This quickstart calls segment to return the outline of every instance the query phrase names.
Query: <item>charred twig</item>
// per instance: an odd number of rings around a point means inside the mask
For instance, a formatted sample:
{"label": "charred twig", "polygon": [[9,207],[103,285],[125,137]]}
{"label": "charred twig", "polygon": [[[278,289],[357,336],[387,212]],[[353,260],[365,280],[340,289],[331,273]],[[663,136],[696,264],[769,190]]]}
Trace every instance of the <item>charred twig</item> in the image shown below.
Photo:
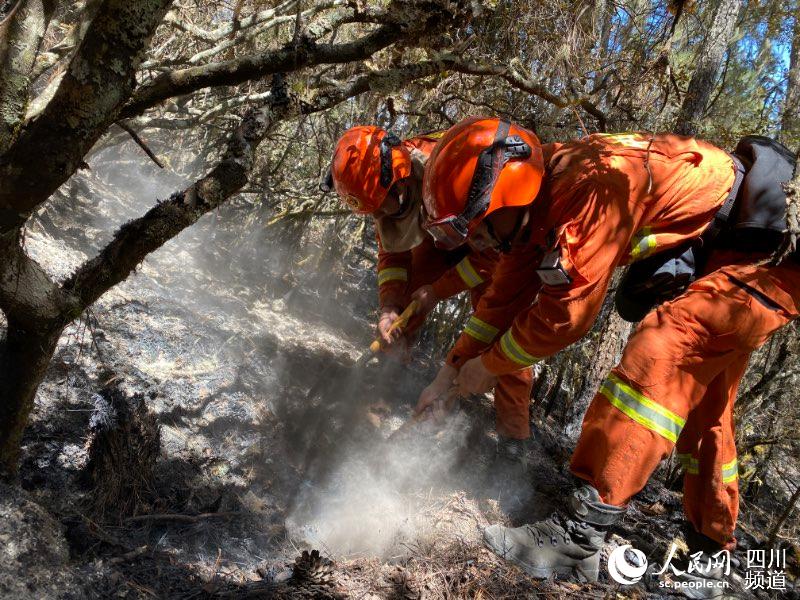
{"label": "charred twig", "polygon": [[130,135],[133,140],[147,155],[158,167],[163,169],[164,165],[158,158],[141,137],[128,125],[123,121],[119,121],[115,123],[122,129]]}
{"label": "charred twig", "polygon": [[134,549],[122,555],[114,557],[108,560],[108,564],[118,564],[123,563],[138,557],[144,554],[148,551],[149,547],[145,545]]}
{"label": "charred twig", "polygon": [[793,493],[784,510],[777,520],[769,535],[769,541],[768,543],[770,547],[774,547],[776,540],[781,528],[791,514],[800,498],[800,486],[798,486]]}
{"label": "charred twig", "polygon": [[241,511],[230,511],[228,512],[204,513],[193,515],[174,513],[165,513],[142,515],[135,516],[125,519],[125,523],[156,521],[170,521],[191,524],[206,520],[223,519],[251,516],[252,513]]}

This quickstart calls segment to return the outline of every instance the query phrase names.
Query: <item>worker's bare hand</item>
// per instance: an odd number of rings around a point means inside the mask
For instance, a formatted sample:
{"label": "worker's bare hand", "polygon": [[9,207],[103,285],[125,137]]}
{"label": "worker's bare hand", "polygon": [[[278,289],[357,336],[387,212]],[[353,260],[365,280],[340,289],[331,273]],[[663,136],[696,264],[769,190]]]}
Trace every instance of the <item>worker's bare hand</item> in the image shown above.
{"label": "worker's bare hand", "polygon": [[383,341],[388,345],[390,345],[396,340],[400,338],[402,334],[401,328],[398,328],[393,331],[390,331],[392,325],[398,318],[401,311],[395,307],[388,306],[382,308],[378,323],[378,332]]}
{"label": "worker's bare hand", "polygon": [[458,374],[458,369],[445,363],[439,371],[434,381],[425,388],[420,395],[418,402],[414,410],[414,415],[419,415],[430,409],[434,410],[436,401],[453,386],[453,382]]}
{"label": "worker's bare hand", "polygon": [[455,379],[459,391],[462,395],[479,394],[490,391],[496,384],[498,378],[486,368],[480,357],[476,357],[468,361],[463,365]]}
{"label": "worker's bare hand", "polygon": [[424,285],[419,288],[412,294],[411,298],[419,303],[419,307],[416,312],[416,314],[426,316],[434,309],[439,300],[437,295],[434,290],[433,286],[429,285]]}

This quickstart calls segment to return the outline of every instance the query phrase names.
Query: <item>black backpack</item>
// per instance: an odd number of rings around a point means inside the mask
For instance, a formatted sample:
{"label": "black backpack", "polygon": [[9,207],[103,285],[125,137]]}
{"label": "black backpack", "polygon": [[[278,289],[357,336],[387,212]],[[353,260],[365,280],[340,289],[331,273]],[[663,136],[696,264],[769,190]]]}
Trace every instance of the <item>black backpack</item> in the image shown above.
{"label": "black backpack", "polygon": [[618,312],[623,319],[634,322],[642,319],[652,308],[681,294],[702,273],[705,260],[712,249],[718,247],[731,247],[748,252],[763,254],[773,252],[780,247],[787,229],[786,214],[786,196],[781,184],[791,179],[794,173],[796,157],[790,150],[776,141],[763,136],[746,136],[739,141],[733,154],[744,168],[743,176],[727,201],[723,205],[712,223],[699,238],[639,261],[628,267],[617,289],[615,303]]}

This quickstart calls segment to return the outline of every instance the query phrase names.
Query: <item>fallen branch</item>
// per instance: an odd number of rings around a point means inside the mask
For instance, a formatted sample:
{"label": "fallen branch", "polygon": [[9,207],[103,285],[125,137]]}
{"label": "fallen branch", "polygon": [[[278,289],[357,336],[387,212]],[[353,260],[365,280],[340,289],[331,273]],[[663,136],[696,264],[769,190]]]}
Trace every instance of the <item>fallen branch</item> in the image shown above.
{"label": "fallen branch", "polygon": [[138,548],[136,548],[124,554],[119,556],[113,557],[106,562],[113,565],[123,563],[138,557],[144,554],[148,551],[149,547],[145,545]]}

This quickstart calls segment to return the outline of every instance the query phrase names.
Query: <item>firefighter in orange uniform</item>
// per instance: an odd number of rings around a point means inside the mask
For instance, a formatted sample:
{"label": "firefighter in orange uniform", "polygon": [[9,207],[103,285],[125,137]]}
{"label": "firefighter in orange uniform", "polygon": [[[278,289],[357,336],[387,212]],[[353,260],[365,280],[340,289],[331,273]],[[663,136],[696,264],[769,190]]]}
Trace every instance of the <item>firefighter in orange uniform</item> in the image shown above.
{"label": "firefighter in orange uniform", "polygon": [[[743,252],[741,243],[729,243],[738,233],[765,225],[744,215],[751,207],[740,205],[743,190],[757,204],[780,185],[757,180],[755,164],[766,162],[767,180],[780,162],[784,181],[792,174],[789,158],[769,164],[766,138],[752,138],[746,148],[752,151],[743,161],[703,141],[674,135],[596,134],[575,142],[540,146],[534,135],[497,119],[466,119],[446,133],[429,159],[424,178],[424,199],[429,218],[425,226],[441,247],[455,248],[467,240],[477,246],[507,248],[472,318],[493,335],[481,344],[463,333],[433,383],[420,395],[419,411],[455,382],[464,394],[489,390],[497,378],[527,367],[577,341],[589,330],[600,309],[615,267],[631,264],[623,286],[649,295],[646,307],[660,303],[657,283],[677,296],[648,313],[629,342],[620,365],[607,378],[588,410],[570,469],[586,482],[571,495],[567,508],[544,521],[513,529],[494,524],[483,533],[489,548],[539,578],[564,573],[597,579],[600,552],[607,529],[621,517],[630,498],[643,487],[657,465],[676,448],[686,468],[684,502],[691,529],[690,548],[710,554],[733,547],[738,503],[733,401],[750,353],[800,313],[800,269],[794,259],[773,267],[753,259],[766,256],[757,243]],[[534,196],[516,195],[506,187],[506,174],[522,152],[539,156],[540,192]],[[688,262],[698,271],[688,289],[676,283]],[[698,594],[702,597],[720,592],[713,582]],[[751,235],[739,239],[761,240],[765,236]],[[617,302],[627,312],[631,303]],[[520,136],[529,148],[519,149]]]}
{"label": "firefighter in orange uniform", "polygon": [[[422,228],[422,180],[425,163],[438,140],[438,134],[423,135],[403,141],[383,129],[372,126],[359,126],[347,130],[338,141],[334,151],[328,183],[356,213],[373,215],[379,245],[378,274],[380,312],[378,331],[388,347],[404,345],[407,338],[422,322],[438,301],[468,290],[474,306],[488,286],[499,255],[494,251],[475,252],[466,247],[447,251],[435,248],[433,241]],[[530,438],[529,405],[532,382],[531,369],[522,369],[501,378],[494,395],[497,418],[498,450],[504,456],[517,460],[524,451],[522,441]],[[412,294],[421,304],[420,314],[410,322],[401,336],[399,331],[389,332],[390,326],[411,300]]]}

